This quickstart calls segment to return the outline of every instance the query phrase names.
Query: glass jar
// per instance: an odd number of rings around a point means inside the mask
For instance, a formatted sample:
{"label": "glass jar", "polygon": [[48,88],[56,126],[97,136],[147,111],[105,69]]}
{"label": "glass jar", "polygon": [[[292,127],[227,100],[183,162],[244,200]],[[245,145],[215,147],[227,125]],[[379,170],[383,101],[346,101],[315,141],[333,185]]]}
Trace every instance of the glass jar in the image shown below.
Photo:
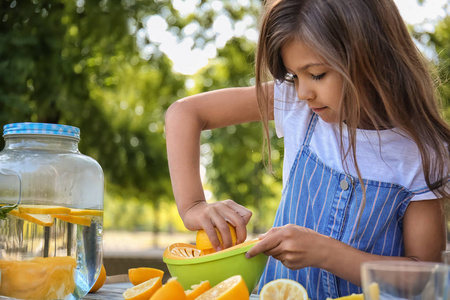
{"label": "glass jar", "polygon": [[99,275],[102,262],[103,209],[104,176],[100,165],[93,159],[79,152],[78,147],[80,132],[78,128],[65,125],[38,123],[15,123],[4,126],[5,147],[0,153],[0,296],[22,299],[81,299],[86,295]]}

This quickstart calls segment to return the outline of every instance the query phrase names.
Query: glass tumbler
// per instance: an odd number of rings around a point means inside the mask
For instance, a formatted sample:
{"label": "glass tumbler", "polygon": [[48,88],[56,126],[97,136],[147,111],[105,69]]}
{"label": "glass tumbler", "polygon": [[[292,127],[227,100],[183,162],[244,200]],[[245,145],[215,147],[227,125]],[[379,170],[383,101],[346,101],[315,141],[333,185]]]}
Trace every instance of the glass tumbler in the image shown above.
{"label": "glass tumbler", "polygon": [[361,267],[361,272],[362,286],[365,300],[401,299],[428,300],[438,299],[441,300],[447,299],[448,280],[449,272],[449,266],[441,263],[404,261],[375,261],[363,263]]}

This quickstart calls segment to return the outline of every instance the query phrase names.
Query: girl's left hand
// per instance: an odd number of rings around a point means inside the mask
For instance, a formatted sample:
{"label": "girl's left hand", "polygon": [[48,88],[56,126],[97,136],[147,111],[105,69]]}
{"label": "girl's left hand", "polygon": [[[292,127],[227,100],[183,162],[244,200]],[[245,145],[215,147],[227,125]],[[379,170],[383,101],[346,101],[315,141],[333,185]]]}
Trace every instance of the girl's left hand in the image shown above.
{"label": "girl's left hand", "polygon": [[266,233],[259,236],[260,241],[253,246],[246,254],[247,259],[253,257],[261,252],[278,260],[286,267],[293,270],[300,269],[306,267],[319,267],[328,258],[327,251],[327,246],[329,238],[310,229],[291,224],[285,226],[272,228]]}

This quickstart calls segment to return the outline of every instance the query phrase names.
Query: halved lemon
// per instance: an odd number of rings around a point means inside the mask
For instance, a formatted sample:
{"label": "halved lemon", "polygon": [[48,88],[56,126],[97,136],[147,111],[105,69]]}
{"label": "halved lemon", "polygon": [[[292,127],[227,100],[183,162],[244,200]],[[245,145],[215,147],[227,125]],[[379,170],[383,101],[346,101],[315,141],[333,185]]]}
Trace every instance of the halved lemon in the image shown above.
{"label": "halved lemon", "polygon": [[104,284],[106,280],[107,277],[106,270],[103,264],[102,263],[101,268],[99,275],[96,280],[96,281],[91,289],[90,289],[89,293],[93,293],[100,289]]}
{"label": "halved lemon", "polygon": [[221,282],[212,288],[208,290],[195,299],[197,300],[234,300],[249,299],[249,293],[246,285],[241,275],[235,275]]}
{"label": "halved lemon", "polygon": [[20,213],[37,214],[69,214],[71,211],[71,209],[67,207],[58,206],[40,205],[19,205],[18,209]]}
{"label": "halved lemon", "polygon": [[184,243],[175,243],[166,248],[163,254],[163,258],[168,259],[183,260],[181,259],[197,258],[203,256],[210,255],[208,254],[215,255],[222,254],[228,252],[237,251],[241,251],[241,249],[254,244],[260,240],[256,238],[256,239],[249,240],[218,252],[215,251],[211,253],[204,250],[197,249],[195,245]]}
{"label": "halved lemon", "polygon": [[279,300],[283,299],[290,300],[308,300],[308,295],[306,290],[301,284],[296,281],[288,279],[277,279],[269,282],[265,284],[261,290],[260,295],[260,300]]}
{"label": "halved lemon", "polygon": [[185,300],[186,296],[184,290],[182,286],[177,280],[175,277],[172,277],[160,288],[156,291],[150,299],[151,300]]}
{"label": "halved lemon", "polygon": [[21,213],[17,210],[11,210],[9,213],[13,216],[20,218],[39,225],[48,227],[53,225],[54,223],[54,218],[49,214],[35,214]]}
{"label": "halved lemon", "polygon": [[210,285],[209,281],[205,280],[207,281],[203,281],[196,285],[192,285],[191,288],[191,289],[185,291],[186,296],[186,300],[192,300],[197,299],[197,297],[204,293],[208,290],[211,289],[211,285]]}
{"label": "halved lemon", "polygon": [[[206,232],[202,229],[197,231],[196,240],[196,247],[201,250],[212,249],[212,251],[214,251],[213,247]],[[232,239],[232,246],[236,245],[237,241],[236,230],[232,225],[228,223]],[[220,244],[223,244],[222,239],[220,232],[216,229],[216,232],[218,236]]]}
{"label": "halved lemon", "polygon": [[151,279],[140,284],[127,289],[123,294],[124,299],[127,300],[147,300],[154,295],[154,293],[160,289],[162,285],[162,281],[160,277],[156,277]]}
{"label": "halved lemon", "polygon": [[140,267],[138,268],[132,268],[128,269],[128,276],[130,281],[133,285],[137,285],[148,280],[152,278],[159,277],[163,278],[164,272],[164,271],[159,269],[146,267]]}

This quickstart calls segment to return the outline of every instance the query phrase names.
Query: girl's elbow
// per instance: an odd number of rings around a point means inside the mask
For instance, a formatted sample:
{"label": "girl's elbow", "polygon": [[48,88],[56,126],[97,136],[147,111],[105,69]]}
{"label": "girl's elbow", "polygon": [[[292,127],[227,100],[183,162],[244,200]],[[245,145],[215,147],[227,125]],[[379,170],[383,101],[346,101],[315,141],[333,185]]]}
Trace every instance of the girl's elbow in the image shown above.
{"label": "girl's elbow", "polygon": [[171,104],[167,110],[165,116],[165,122],[166,130],[170,130],[171,127],[176,126],[180,126],[192,128],[191,126],[195,126],[195,128],[202,130],[205,122],[203,121],[200,113],[195,105],[184,99],[181,99]]}

